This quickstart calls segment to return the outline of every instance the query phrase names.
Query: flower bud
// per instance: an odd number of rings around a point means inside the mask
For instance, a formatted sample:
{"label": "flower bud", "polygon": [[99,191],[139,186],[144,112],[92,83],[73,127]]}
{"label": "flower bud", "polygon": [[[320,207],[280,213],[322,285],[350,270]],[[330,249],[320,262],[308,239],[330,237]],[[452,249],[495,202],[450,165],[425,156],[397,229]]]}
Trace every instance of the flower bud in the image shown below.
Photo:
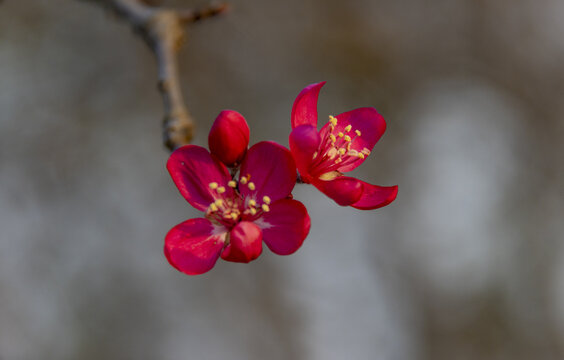
{"label": "flower bud", "polygon": [[242,115],[235,111],[231,110],[224,110],[218,115],[211,128],[208,139],[210,152],[227,166],[236,166],[241,162],[246,152],[249,141],[249,136],[250,132],[246,121]]}

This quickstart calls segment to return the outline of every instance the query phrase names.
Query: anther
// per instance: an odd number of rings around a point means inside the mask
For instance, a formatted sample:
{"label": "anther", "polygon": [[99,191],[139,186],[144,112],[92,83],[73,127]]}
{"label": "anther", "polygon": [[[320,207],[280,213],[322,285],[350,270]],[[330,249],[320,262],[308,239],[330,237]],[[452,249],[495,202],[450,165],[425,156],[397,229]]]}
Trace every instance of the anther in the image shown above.
{"label": "anther", "polygon": [[216,199],[214,203],[214,205],[218,206],[219,207],[223,206],[223,200],[221,199]]}
{"label": "anther", "polygon": [[342,138],[344,135],[344,133],[340,132],[339,131],[338,136]]}
{"label": "anther", "polygon": [[263,202],[266,204],[270,204],[271,202],[271,200],[269,196],[263,196]]}
{"label": "anther", "polygon": [[333,144],[334,143],[336,142],[336,136],[332,134],[329,135],[329,136]]}
{"label": "anther", "polygon": [[350,124],[346,126],[344,130],[347,132],[350,132],[352,128],[352,124],[351,126]]}
{"label": "anther", "polygon": [[336,126],[338,121],[337,122],[337,118],[334,118],[336,117],[330,115],[329,118],[329,120],[333,126]]}
{"label": "anther", "polygon": [[252,199],[250,199],[248,203],[250,204],[248,205],[252,207],[256,206],[256,201]]}
{"label": "anther", "polygon": [[236,181],[232,180],[228,182],[228,186],[232,188],[236,188],[237,184]]}
{"label": "anther", "polygon": [[241,184],[245,185],[248,181],[249,180],[245,177],[243,177],[239,180]]}
{"label": "anther", "polygon": [[249,181],[248,186],[251,191],[255,190],[255,184],[253,182],[250,182]]}
{"label": "anther", "polygon": [[269,212],[270,210],[269,206],[266,204],[262,204],[262,206],[261,206],[263,211],[265,212]]}
{"label": "anther", "polygon": [[210,211],[213,212],[217,211],[218,209],[218,208],[215,203],[212,203],[209,207]]}
{"label": "anther", "polygon": [[218,184],[217,182],[212,182],[210,183],[209,184],[209,188],[213,190],[213,189],[217,189],[219,185]]}
{"label": "anther", "polygon": [[251,214],[254,215],[256,215],[257,211],[255,208],[251,208],[249,209]]}
{"label": "anther", "polygon": [[220,193],[220,194],[225,192],[226,191],[225,187],[222,186],[217,188],[217,192]]}
{"label": "anther", "polygon": [[231,212],[231,217],[234,221],[235,220],[238,218],[238,214],[234,212],[232,214]]}
{"label": "anther", "polygon": [[357,155],[360,159],[364,159],[365,157],[366,156],[362,153],[358,153],[358,155]]}
{"label": "anther", "polygon": [[356,131],[355,129],[355,133],[359,136],[361,136],[361,131],[357,129]]}
{"label": "anther", "polygon": [[327,151],[327,155],[330,159],[334,159],[332,158],[336,157],[337,153],[338,153],[336,148],[332,147]]}
{"label": "anther", "polygon": [[346,149],[344,148],[339,148],[338,152],[339,152],[340,155],[345,155],[346,151]]}
{"label": "anther", "polygon": [[350,142],[351,141],[351,137],[349,135],[345,135],[344,138],[344,139],[346,142]]}

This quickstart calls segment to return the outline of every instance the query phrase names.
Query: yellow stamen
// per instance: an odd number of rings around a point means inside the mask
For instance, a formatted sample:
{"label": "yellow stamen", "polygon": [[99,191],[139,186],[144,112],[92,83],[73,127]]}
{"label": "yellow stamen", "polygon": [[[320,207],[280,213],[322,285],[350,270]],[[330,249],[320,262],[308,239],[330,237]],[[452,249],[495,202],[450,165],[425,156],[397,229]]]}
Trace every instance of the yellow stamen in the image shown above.
{"label": "yellow stamen", "polygon": [[332,142],[335,143],[336,141],[336,136],[332,134],[329,135],[329,136]]}
{"label": "yellow stamen", "polygon": [[213,202],[209,207],[210,211],[213,212],[217,211],[218,209],[218,208]]}
{"label": "yellow stamen", "polygon": [[266,204],[270,204],[271,202],[271,200],[269,196],[264,196],[263,198],[263,202]]}
{"label": "yellow stamen", "polygon": [[256,201],[252,199],[250,199],[248,203],[250,204],[248,205],[252,207],[256,206]]}
{"label": "yellow stamen", "polygon": [[330,159],[334,159],[332,158],[336,157],[337,153],[338,153],[336,148],[333,147],[328,150],[330,151],[327,151],[327,155]]}
{"label": "yellow stamen", "polygon": [[361,136],[361,131],[357,129],[356,131],[355,129],[355,133],[359,136]]}
{"label": "yellow stamen", "polygon": [[223,200],[221,199],[216,199],[214,203],[215,205],[219,207],[223,206]]}
{"label": "yellow stamen", "polygon": [[345,129],[346,132],[350,132],[352,128],[352,124],[351,126],[350,124],[346,126]]}
{"label": "yellow stamen", "polygon": [[232,188],[236,188],[237,184],[236,181],[232,180],[228,182],[228,186]]}
{"label": "yellow stamen", "polygon": [[344,133],[340,132],[339,131],[338,136],[342,138],[344,135]]}
{"label": "yellow stamen", "polygon": [[209,184],[209,188],[213,190],[213,189],[217,189],[219,185],[218,184],[217,182],[212,182],[210,183]]}
{"label": "yellow stamen", "polygon": [[252,191],[256,190],[255,189],[255,184],[253,182],[249,182],[248,185],[249,189]]}
{"label": "yellow stamen", "polygon": [[357,155],[360,159],[364,159],[365,157],[366,156],[362,153],[358,153],[358,155]]}
{"label": "yellow stamen", "polygon": [[330,181],[335,179],[336,178],[341,175],[341,173],[337,171],[332,171],[323,174],[319,176],[319,179],[326,181]]}
{"label": "yellow stamen", "polygon": [[340,155],[344,155],[346,153],[346,149],[342,148],[341,147],[338,151]]}
{"label": "yellow stamen", "polygon": [[254,215],[256,215],[257,211],[255,208],[251,208],[249,209],[251,214]]}
{"label": "yellow stamen", "polygon": [[270,210],[269,206],[266,204],[262,204],[262,210],[265,212],[269,212]]}
{"label": "yellow stamen", "polygon": [[351,137],[349,135],[345,135],[344,138],[344,139],[346,142],[350,142],[351,141]]}
{"label": "yellow stamen", "polygon": [[225,192],[226,191],[225,187],[221,186],[217,188],[217,192],[220,193],[220,194]]}
{"label": "yellow stamen", "polygon": [[238,214],[234,212],[232,214],[231,212],[231,217],[234,221],[235,220],[238,218]]}
{"label": "yellow stamen", "polygon": [[248,179],[246,177],[242,177],[240,180],[240,183],[244,185],[248,182]]}
{"label": "yellow stamen", "polygon": [[329,120],[333,126],[336,126],[338,121],[336,117],[335,119],[335,117],[330,115],[329,118]]}

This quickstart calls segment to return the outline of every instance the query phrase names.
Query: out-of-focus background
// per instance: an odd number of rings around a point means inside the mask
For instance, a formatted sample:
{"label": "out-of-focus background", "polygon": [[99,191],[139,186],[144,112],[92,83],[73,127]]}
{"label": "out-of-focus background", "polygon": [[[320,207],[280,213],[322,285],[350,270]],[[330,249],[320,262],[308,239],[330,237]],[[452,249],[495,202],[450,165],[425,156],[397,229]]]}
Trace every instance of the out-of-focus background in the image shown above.
{"label": "out-of-focus background", "polygon": [[[564,21],[564,2],[559,0],[303,1],[266,1],[232,0],[230,14],[194,26],[179,58],[187,104],[199,125],[195,144],[206,145],[209,127],[222,108],[236,109],[246,116],[251,129],[251,143],[270,138],[287,145],[290,109],[297,93],[309,83],[326,80],[319,104],[320,119],[361,106],[375,106],[387,119],[388,129],[368,160],[354,174],[380,185],[399,185],[399,196],[392,205],[372,212],[339,207],[311,187],[297,186],[293,194],[308,206],[313,228],[302,248],[293,256],[279,257],[268,251],[248,266],[220,261],[206,276],[187,277],[169,266],[162,253],[163,237],[174,224],[199,215],[178,193],[164,167],[168,154],[161,144],[162,103],[156,88],[156,66],[151,52],[125,23],[93,3],[81,1],[5,1],[0,6],[0,360],[54,359],[277,359],[318,360],[345,359],[435,360],[564,359]],[[168,6],[197,6],[205,1],[164,1]]]}

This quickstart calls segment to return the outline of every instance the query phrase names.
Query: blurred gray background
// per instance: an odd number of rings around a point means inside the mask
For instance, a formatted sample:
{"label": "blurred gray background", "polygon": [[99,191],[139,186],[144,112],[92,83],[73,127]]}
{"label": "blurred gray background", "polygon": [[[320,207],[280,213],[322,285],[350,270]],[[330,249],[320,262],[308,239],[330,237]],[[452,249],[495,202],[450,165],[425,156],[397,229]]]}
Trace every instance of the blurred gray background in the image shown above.
{"label": "blurred gray background", "polygon": [[[564,359],[564,121],[564,4],[561,0],[299,1],[231,0],[232,10],[225,16],[193,26],[179,59],[186,99],[199,128],[194,143],[206,146],[208,129],[221,109],[238,109],[249,121],[252,143],[268,138],[287,145],[290,109],[297,93],[309,83],[327,80],[319,103],[320,120],[360,106],[375,106],[388,121],[388,130],[367,161],[354,174],[380,185],[399,185],[399,196],[392,205],[372,212],[341,208],[309,186],[297,186],[293,194],[309,208],[313,227],[303,247],[294,255],[282,258],[267,251],[249,266],[220,261],[209,274],[188,278],[168,265],[162,253],[164,235],[174,224],[199,215],[179,194],[164,167],[168,156],[161,143],[162,103],[156,88],[156,68],[152,53],[125,23],[95,4],[81,1],[45,0],[5,0],[0,7],[0,360],[54,359],[266,359],[329,360],[336,359],[431,360]],[[168,6],[197,6],[205,1],[164,1]]]}

